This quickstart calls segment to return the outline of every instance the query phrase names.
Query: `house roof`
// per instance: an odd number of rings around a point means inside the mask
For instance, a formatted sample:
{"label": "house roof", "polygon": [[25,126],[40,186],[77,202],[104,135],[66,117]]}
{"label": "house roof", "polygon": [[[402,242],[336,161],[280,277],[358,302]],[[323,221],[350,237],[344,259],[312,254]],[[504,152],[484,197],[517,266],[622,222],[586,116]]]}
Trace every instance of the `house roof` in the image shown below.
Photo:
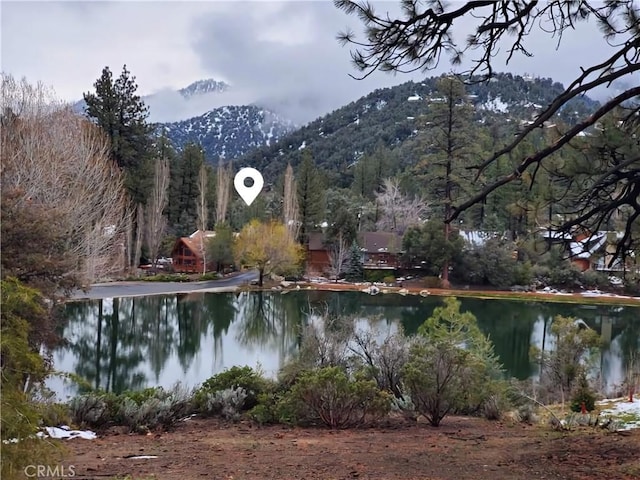
{"label": "house roof", "polygon": [[570,242],[571,255],[575,258],[589,258],[601,249],[606,244],[607,240],[606,232],[598,232],[593,235],[577,241]]}
{"label": "house roof", "polygon": [[215,231],[205,231],[197,230],[187,237],[181,237],[177,240],[173,250],[175,250],[177,245],[182,242],[187,246],[196,257],[201,257],[202,243],[204,239],[209,239],[215,237]]}
{"label": "house roof", "polygon": [[610,237],[614,237],[618,240],[623,237],[623,232],[598,231],[592,234],[586,233],[581,233],[578,235],[572,235],[566,232],[561,232],[550,230],[546,230],[540,233],[545,238],[555,240],[559,240],[565,243],[570,250],[572,259],[588,259],[605,248],[605,252]]}
{"label": "house roof", "polygon": [[380,253],[384,252],[391,253],[400,253],[402,246],[402,237],[396,233],[390,232],[364,232],[359,235],[359,242],[361,249],[369,253]]}

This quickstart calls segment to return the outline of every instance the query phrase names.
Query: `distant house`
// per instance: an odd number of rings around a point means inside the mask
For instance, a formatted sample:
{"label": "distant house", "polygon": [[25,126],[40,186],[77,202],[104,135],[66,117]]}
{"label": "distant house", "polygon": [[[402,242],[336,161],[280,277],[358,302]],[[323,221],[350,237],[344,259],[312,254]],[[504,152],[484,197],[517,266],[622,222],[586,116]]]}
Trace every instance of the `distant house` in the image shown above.
{"label": "distant house", "polygon": [[[401,263],[400,259],[402,242],[402,237],[396,233],[388,232],[363,232],[358,235],[357,241],[362,254],[363,268],[373,270],[382,269],[394,270],[400,267]],[[331,265],[331,252],[329,247],[326,243],[326,236],[319,232],[309,233],[306,247],[307,271],[311,273],[323,274],[329,270]]]}
{"label": "distant house", "polygon": [[[171,254],[173,267],[176,272],[187,273],[202,273],[205,271],[204,266],[204,256],[207,240],[215,236],[215,232],[198,230],[187,237],[181,237],[175,243]],[[206,271],[210,271],[215,269],[215,265],[208,261]]]}
{"label": "distant house", "polygon": [[582,234],[575,237],[569,244],[571,256],[570,257],[571,262],[575,265],[582,271],[591,270],[599,257],[602,257],[604,248],[607,242],[607,237],[606,232],[598,232],[593,235]]}
{"label": "distant house", "polygon": [[611,264],[616,247],[614,243],[622,237],[622,232],[615,232],[599,231],[592,234],[583,233],[574,235],[549,230],[542,232],[542,236],[548,241],[562,245],[569,256],[570,261],[582,271],[592,270],[613,272],[623,270],[623,266],[620,260],[617,260]]}
{"label": "distant house", "polygon": [[307,253],[306,257],[307,261],[307,271],[310,273],[322,274],[330,268],[330,253],[325,242],[326,238],[324,234],[320,232],[313,232],[308,234],[308,241],[306,246]]}
{"label": "distant house", "polygon": [[397,269],[400,265],[400,258],[402,251],[402,237],[396,233],[390,232],[363,232],[358,237],[358,243],[363,253],[363,267],[366,269]]}

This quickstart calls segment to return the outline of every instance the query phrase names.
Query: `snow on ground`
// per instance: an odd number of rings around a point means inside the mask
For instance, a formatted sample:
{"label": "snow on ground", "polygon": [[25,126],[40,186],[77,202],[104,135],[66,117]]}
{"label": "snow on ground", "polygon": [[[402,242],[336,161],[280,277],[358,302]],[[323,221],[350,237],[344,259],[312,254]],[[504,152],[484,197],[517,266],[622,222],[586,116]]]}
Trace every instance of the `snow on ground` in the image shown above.
{"label": "snow on ground", "polygon": [[[35,437],[43,439],[45,438],[64,439],[71,440],[69,439],[80,438],[91,440],[97,438],[96,433],[86,430],[72,430],[69,426],[63,425],[59,427],[44,427],[42,431],[36,433]],[[20,439],[14,438],[1,441],[5,444],[18,443]],[[33,436],[28,438],[34,438]]]}
{"label": "snow on ground", "polygon": [[67,439],[80,438],[87,439],[91,440],[96,438],[96,434],[94,432],[85,430],[72,430],[67,426],[62,426],[60,427],[45,427],[46,433],[42,432],[38,433],[38,437],[44,438],[48,437],[58,439]]}
{"label": "snow on ground", "polygon": [[609,407],[600,412],[601,417],[611,417],[623,423],[622,429],[626,430],[636,428],[640,428],[640,397],[635,397],[633,402],[628,402],[629,398],[607,399],[597,402],[598,405]]}

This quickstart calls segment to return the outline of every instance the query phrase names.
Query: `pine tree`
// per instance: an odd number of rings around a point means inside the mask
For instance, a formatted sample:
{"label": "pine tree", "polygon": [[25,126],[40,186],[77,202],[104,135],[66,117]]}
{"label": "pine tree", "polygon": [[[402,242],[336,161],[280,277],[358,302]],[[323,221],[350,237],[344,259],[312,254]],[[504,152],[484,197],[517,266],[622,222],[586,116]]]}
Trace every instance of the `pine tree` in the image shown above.
{"label": "pine tree", "polygon": [[135,77],[130,74],[125,65],[119,78],[114,81],[112,73],[108,67],[104,68],[101,75],[94,84],[95,93],[87,92],[83,96],[87,106],[86,113],[107,135],[110,141],[112,157],[117,164],[126,174],[126,185],[132,198],[135,203],[145,203],[151,187],[149,179],[152,175],[153,167],[150,160],[151,154],[151,142],[150,137],[151,127],[147,122],[148,110],[141,98],[136,94],[137,88]]}
{"label": "pine tree", "polygon": [[[466,169],[472,152],[473,138],[470,134],[469,129],[472,124],[472,108],[466,101],[466,96],[463,83],[453,77],[442,76],[437,83],[437,92],[441,100],[430,105],[431,115],[431,127],[428,132],[430,145],[428,152],[421,165],[424,170],[434,197],[440,199],[438,203],[441,207],[445,240],[449,240],[451,227],[443,221],[451,217],[454,200],[458,198],[463,191],[469,188],[471,176]],[[445,287],[448,283],[449,271],[449,262],[445,261],[442,267],[442,279]]]}
{"label": "pine tree", "polygon": [[184,149],[174,160],[170,165],[171,173],[168,213],[169,222],[174,232],[178,235],[186,235],[191,233],[196,229],[198,188],[198,180],[201,167],[204,163],[204,153],[199,145],[189,143]]}
{"label": "pine tree", "polygon": [[305,241],[308,234],[321,219],[320,217],[323,212],[323,188],[319,171],[315,164],[310,150],[304,149],[302,156],[302,161],[299,167],[296,177],[297,181],[298,203],[299,218],[301,223],[299,234],[301,243]]}
{"label": "pine tree", "polygon": [[349,256],[345,270],[345,279],[352,282],[361,281],[363,280],[363,268],[362,253],[358,244],[354,241],[350,247]]}

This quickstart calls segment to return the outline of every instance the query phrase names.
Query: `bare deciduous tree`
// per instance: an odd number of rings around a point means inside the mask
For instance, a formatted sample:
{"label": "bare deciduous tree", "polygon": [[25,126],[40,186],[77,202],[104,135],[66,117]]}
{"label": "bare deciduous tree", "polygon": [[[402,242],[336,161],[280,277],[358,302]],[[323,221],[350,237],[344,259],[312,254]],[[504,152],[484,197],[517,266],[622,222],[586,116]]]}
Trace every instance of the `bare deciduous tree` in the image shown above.
{"label": "bare deciduous tree", "polygon": [[634,395],[640,387],[640,353],[637,351],[632,351],[629,355],[628,363],[626,368],[625,383],[628,389],[629,397],[629,402],[634,402]]}
{"label": "bare deciduous tree", "polygon": [[157,259],[160,246],[167,224],[167,220],[164,211],[168,203],[169,173],[169,162],[167,158],[159,158],[156,162],[155,167],[153,188],[147,206],[146,222],[147,244],[153,267],[155,271],[157,263]]}
{"label": "bare deciduous tree", "polygon": [[417,197],[410,198],[401,193],[398,179],[386,178],[383,183],[382,191],[376,195],[377,202],[381,211],[381,215],[377,225],[378,230],[393,231],[401,234],[409,227],[421,223],[428,209],[425,201],[421,198]]}
{"label": "bare deciduous tree", "polygon": [[383,332],[373,329],[354,329],[352,340],[349,344],[349,350],[369,368],[380,389],[390,392],[397,398],[402,399],[404,395],[402,388],[402,371],[409,357],[409,351],[413,340],[401,331],[386,336]]}
{"label": "bare deciduous tree", "polygon": [[284,186],[283,209],[284,224],[285,224],[292,238],[297,239],[299,234],[300,227],[299,212],[297,194],[297,187],[293,170],[289,163],[285,172]]}
{"label": "bare deciduous tree", "polygon": [[77,115],[68,107],[56,101],[52,94],[40,85],[33,86],[25,80],[17,81],[10,76],[3,74],[1,103],[2,121],[2,183],[4,188],[21,192],[25,201],[34,204],[49,206],[64,229],[68,252],[77,257],[78,273],[87,283],[114,273],[123,265],[116,259],[122,255],[123,238],[127,217],[127,197],[121,173],[110,158],[108,141],[102,132],[87,120]]}
{"label": "bare deciduous tree", "polygon": [[203,261],[203,269],[202,274],[206,273],[207,258],[206,251],[206,238],[208,214],[207,193],[207,185],[208,175],[206,165],[203,163],[200,168],[198,179],[198,193],[197,206],[198,228],[201,232],[200,241],[200,248]]}
{"label": "bare deciduous tree", "polygon": [[226,166],[219,162],[217,170],[216,211],[216,225],[225,223],[228,208],[232,169],[232,164],[228,163]]}
{"label": "bare deciduous tree", "polygon": [[342,232],[340,232],[336,240],[332,246],[329,253],[329,272],[331,277],[334,277],[334,281],[337,282],[341,274],[344,273],[348,262],[350,258],[350,247],[344,240]]}

